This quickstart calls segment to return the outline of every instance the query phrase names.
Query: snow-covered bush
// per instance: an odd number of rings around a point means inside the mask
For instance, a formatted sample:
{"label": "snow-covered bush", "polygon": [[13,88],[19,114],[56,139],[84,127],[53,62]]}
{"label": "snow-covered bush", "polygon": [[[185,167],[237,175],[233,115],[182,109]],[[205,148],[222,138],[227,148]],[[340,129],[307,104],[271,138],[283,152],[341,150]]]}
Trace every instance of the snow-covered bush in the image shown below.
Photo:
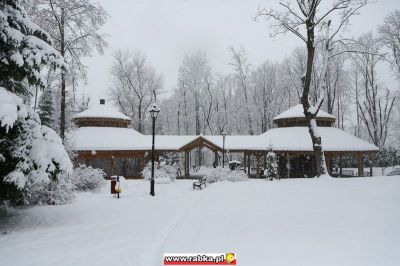
{"label": "snow-covered bush", "polygon": [[94,168],[90,166],[87,166],[83,164],[81,164],[73,170],[73,180],[75,187],[76,191],[92,191],[97,189],[102,186],[105,182],[105,178],[106,174],[105,173],[102,169]]}
{"label": "snow-covered bush", "polygon": [[81,164],[73,170],[72,174],[60,174],[57,181],[43,182],[35,184],[25,190],[24,203],[32,205],[39,204],[39,205],[46,204],[55,205],[68,204],[75,196],[75,191],[93,191],[105,184],[105,174],[103,170]]}
{"label": "snow-covered bush", "polygon": [[278,169],[278,159],[276,153],[269,151],[266,157],[266,168],[264,172],[264,174],[267,178],[271,180],[274,179],[279,178]]}
{"label": "snow-covered bush", "polygon": [[[159,184],[164,183],[170,183],[170,182],[175,180],[176,176],[176,169],[172,166],[168,165],[164,162],[154,162],[154,176],[155,182]],[[149,162],[143,170],[142,175],[144,179],[149,180],[151,179],[151,162]]]}
{"label": "snow-covered bush", "polygon": [[207,182],[210,183],[218,182],[226,180],[227,181],[233,182],[249,180],[246,174],[242,171],[234,170],[230,170],[227,166],[226,168],[218,167],[211,170],[210,173],[205,176],[207,178]]}
{"label": "snow-covered bush", "polygon": [[59,176],[57,181],[44,182],[35,184],[26,191],[24,199],[26,204],[34,205],[38,204],[41,205],[45,204],[54,205],[59,205],[66,204],[72,201],[75,197],[74,189],[75,189],[74,181],[73,177],[64,173]]}

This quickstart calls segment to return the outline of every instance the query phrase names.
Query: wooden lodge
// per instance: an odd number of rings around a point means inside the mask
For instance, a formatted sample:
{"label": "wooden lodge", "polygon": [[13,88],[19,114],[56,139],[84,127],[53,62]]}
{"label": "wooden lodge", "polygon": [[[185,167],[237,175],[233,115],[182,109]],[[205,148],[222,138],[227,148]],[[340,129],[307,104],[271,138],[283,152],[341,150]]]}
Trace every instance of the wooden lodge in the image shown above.
{"label": "wooden lodge", "polygon": [[[261,177],[266,155],[271,148],[279,157],[279,173],[281,178],[300,177],[311,177],[316,175],[311,140],[301,105],[297,105],[277,116],[274,121],[277,127],[257,136],[225,136],[225,147],[223,143],[223,136],[188,136],[156,135],[155,140],[156,159],[164,153],[178,153],[183,159],[181,170],[184,177],[190,177],[191,161],[191,152],[196,149],[207,149],[214,153],[215,164],[221,156],[224,146],[227,153],[240,154],[243,167],[250,177],[251,169],[256,168],[254,176]],[[129,127],[131,119],[101,102],[101,104],[76,115],[74,121],[78,127],[73,133],[75,148],[77,155],[76,163],[82,162],[102,169],[109,175],[121,175],[127,178],[142,178],[140,173],[145,165],[151,158],[151,136],[142,134]],[[356,158],[358,165],[358,176],[364,176],[364,162],[369,161],[371,175],[372,173],[371,158],[379,149],[375,146],[335,127],[335,117],[320,110],[317,119],[318,128],[322,137],[322,142],[329,171],[332,172],[334,158],[339,162],[338,171],[342,173],[340,162],[343,157],[351,157]]]}

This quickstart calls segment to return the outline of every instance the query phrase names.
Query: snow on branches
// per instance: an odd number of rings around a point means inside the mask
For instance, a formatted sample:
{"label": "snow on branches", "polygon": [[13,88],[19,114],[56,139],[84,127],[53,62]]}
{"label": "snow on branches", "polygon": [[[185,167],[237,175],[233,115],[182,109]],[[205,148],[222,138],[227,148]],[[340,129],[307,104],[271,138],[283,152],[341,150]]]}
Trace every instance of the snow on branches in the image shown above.
{"label": "snow on branches", "polygon": [[208,184],[209,183],[211,183],[225,181],[235,182],[240,181],[244,181],[248,180],[247,174],[242,171],[236,170],[232,170],[228,167],[225,168],[221,167],[217,167],[213,169],[206,176]]}
{"label": "snow on branches", "polygon": [[70,173],[72,170],[72,164],[58,135],[51,129],[40,124],[40,120],[38,116],[31,107],[24,104],[21,98],[1,87],[0,88],[0,130],[1,134],[0,145],[0,151],[1,157],[5,159],[0,162],[0,167],[4,176],[4,181],[15,185],[20,191],[39,182],[47,183],[51,180],[56,180],[59,173]]}
{"label": "snow on branches", "polygon": [[264,175],[270,180],[277,179],[279,178],[278,163],[278,158],[276,153],[272,151],[272,148],[268,153],[266,157],[266,168],[264,171]]}
{"label": "snow on branches", "polygon": [[4,0],[0,4],[0,86],[5,87],[14,92],[22,94],[27,94],[25,83],[27,81],[29,84],[43,86],[45,82],[41,73],[42,66],[53,66],[66,68],[63,57],[51,46],[51,40],[49,35],[36,24],[32,22],[18,0]]}
{"label": "snow on branches", "polygon": [[105,178],[106,174],[105,173],[102,169],[94,168],[91,166],[87,166],[83,164],[81,164],[73,170],[73,181],[75,186],[75,190],[80,191],[92,191],[97,189],[101,187],[105,182]]}
{"label": "snow on branches", "polygon": [[[154,167],[154,179],[157,184],[171,183],[171,181],[174,181],[177,175],[177,173],[176,169],[172,165],[168,165],[164,162],[155,162]],[[144,179],[149,180],[151,179],[151,162],[148,162],[146,166],[142,171],[142,175]]]}

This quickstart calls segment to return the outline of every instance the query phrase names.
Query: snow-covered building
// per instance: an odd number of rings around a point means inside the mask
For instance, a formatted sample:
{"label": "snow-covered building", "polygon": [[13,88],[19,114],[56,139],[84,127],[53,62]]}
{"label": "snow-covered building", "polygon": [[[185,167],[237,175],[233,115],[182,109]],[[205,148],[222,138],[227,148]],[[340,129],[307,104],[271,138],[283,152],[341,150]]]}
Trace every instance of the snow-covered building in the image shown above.
{"label": "snow-covered building", "polygon": [[[201,135],[197,136],[157,135],[155,139],[155,148],[157,156],[170,152],[182,154],[183,160],[182,168],[185,176],[189,175],[190,155],[192,150],[204,147],[215,153],[215,162],[224,148],[227,153],[238,153],[242,155],[242,163],[248,174],[253,168],[260,169],[264,164],[266,154],[270,148],[279,155],[280,177],[302,177],[315,175],[312,144],[301,105],[297,105],[275,117],[274,122],[278,126],[258,136],[226,136],[224,146],[222,136]],[[141,171],[146,163],[150,160],[152,139],[150,135],[144,135],[129,127],[130,118],[106,105],[103,99],[100,104],[76,115],[74,121],[78,127],[73,134],[75,149],[78,155],[76,162],[83,162],[105,170],[108,175],[118,174],[130,178],[141,178]],[[359,163],[359,174],[362,175],[363,163],[364,158],[371,158],[379,149],[375,146],[335,127],[335,117],[320,110],[317,118],[323,146],[329,169],[333,168],[331,164],[332,159],[344,156],[351,156],[357,158]]]}
{"label": "snow-covered building", "polygon": [[[272,148],[280,157],[280,173],[290,177],[295,176],[299,177],[315,175],[315,169],[312,143],[302,105],[299,104],[273,118],[277,127],[269,130],[261,135],[264,140],[271,144]],[[339,165],[343,157],[352,157],[358,160],[358,174],[363,176],[364,160],[368,160],[370,167],[372,158],[379,150],[379,148],[340,129],[335,126],[335,117],[321,110],[317,114],[316,119],[328,168],[330,172],[333,167],[332,163],[333,159],[338,159]],[[370,174],[372,174],[372,166],[370,169]],[[341,166],[337,165],[341,170]]]}

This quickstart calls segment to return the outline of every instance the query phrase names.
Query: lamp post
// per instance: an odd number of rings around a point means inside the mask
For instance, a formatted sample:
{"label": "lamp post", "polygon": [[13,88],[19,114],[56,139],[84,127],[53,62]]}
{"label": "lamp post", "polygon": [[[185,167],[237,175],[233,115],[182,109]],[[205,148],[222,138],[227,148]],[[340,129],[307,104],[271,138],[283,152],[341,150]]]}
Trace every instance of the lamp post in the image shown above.
{"label": "lamp post", "polygon": [[149,111],[152,119],[152,156],[151,154],[152,159],[151,170],[150,189],[150,194],[151,196],[155,196],[154,187],[155,182],[154,179],[154,158],[155,138],[155,121],[160,111],[160,110],[155,102],[150,109]]}
{"label": "lamp post", "polygon": [[226,133],[224,132],[222,133],[223,141],[223,169],[225,165],[225,143]]}

